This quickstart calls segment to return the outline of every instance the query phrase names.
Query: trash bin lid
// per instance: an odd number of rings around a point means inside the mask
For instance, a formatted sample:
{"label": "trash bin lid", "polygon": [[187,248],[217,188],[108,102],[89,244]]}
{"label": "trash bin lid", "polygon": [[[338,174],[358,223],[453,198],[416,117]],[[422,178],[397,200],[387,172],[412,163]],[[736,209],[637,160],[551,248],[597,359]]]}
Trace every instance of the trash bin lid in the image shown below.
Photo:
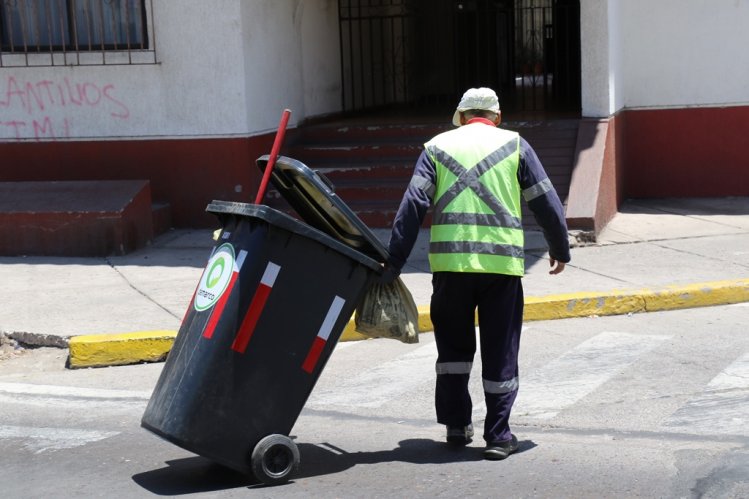
{"label": "trash bin lid", "polygon": [[288,215],[267,206],[227,201],[215,200],[208,204],[206,211],[216,215],[221,219],[228,215],[247,217],[258,219],[283,230],[314,241],[338,252],[352,260],[368,267],[372,270],[376,271],[382,268],[377,261],[334,238]]}
{"label": "trash bin lid", "polygon": [[[381,263],[385,263],[389,257],[387,250],[381,242],[351,209],[335,194],[333,185],[329,180],[300,161],[284,156],[278,156],[271,175],[271,181],[275,187],[291,206],[306,223]],[[264,172],[270,155],[264,155],[256,160],[259,169]]]}

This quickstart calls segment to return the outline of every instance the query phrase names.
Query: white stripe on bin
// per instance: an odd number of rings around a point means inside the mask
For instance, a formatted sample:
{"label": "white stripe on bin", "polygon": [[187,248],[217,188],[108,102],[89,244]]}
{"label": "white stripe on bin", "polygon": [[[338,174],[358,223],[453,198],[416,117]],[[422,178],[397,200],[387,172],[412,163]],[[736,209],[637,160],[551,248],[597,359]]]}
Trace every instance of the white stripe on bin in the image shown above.
{"label": "white stripe on bin", "polygon": [[281,267],[273,262],[269,262],[265,270],[260,282],[265,285],[272,288],[278,275]]}
{"label": "white stripe on bin", "polygon": [[335,323],[340,315],[346,300],[336,295],[321,326],[317,336],[327,341]]}

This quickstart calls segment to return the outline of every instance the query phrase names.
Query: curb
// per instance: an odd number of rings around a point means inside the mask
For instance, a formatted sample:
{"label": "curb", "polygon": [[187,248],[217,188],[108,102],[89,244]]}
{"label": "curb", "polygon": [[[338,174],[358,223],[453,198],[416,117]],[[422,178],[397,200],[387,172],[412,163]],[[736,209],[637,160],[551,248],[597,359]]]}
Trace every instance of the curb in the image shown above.
{"label": "curb", "polygon": [[749,279],[737,279],[678,286],[672,286],[656,289],[644,289],[631,291],[623,290],[615,290],[610,292],[588,293],[575,293],[538,298],[530,297],[526,299],[524,320],[528,321],[624,314],[633,313],[662,311],[739,303],[749,301]]}
{"label": "curb", "polygon": [[[616,290],[605,292],[587,292],[553,295],[542,297],[525,297],[524,321],[548,320],[662,311],[749,302],[749,279],[737,279],[668,287],[656,289]],[[73,336],[69,341],[69,364],[70,368],[98,367],[160,361],[164,360],[172,345],[177,333],[173,331],[148,331],[134,333]],[[357,341],[369,338],[355,331],[353,317],[344,329],[339,341]],[[433,327],[429,315],[429,306],[418,306],[419,316],[419,331],[431,331]]]}
{"label": "curb", "polygon": [[172,346],[177,334],[177,331],[145,331],[110,335],[106,334],[73,336],[68,342],[69,352],[69,368],[98,367],[132,364],[142,362],[155,362],[164,360]]}

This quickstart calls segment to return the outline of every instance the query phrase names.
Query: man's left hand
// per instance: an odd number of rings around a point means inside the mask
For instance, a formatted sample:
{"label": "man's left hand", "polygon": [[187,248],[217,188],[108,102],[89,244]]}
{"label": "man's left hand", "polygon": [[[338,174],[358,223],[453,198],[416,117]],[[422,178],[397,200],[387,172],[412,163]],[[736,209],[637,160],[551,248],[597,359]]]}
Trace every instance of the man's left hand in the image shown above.
{"label": "man's left hand", "polygon": [[389,284],[395,281],[398,277],[401,271],[388,264],[385,264],[382,274],[379,277],[378,282],[381,284]]}
{"label": "man's left hand", "polygon": [[550,258],[550,265],[551,269],[548,274],[554,275],[558,274],[564,271],[566,264],[553,258]]}

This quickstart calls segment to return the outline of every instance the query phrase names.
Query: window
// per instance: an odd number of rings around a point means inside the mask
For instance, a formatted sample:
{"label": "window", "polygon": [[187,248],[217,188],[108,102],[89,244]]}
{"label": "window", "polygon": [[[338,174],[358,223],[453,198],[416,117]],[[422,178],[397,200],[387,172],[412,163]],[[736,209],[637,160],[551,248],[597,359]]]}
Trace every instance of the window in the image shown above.
{"label": "window", "polygon": [[152,0],[0,0],[0,37],[2,45],[2,52],[7,54],[66,53],[148,50],[149,44],[146,2],[151,5]]}

